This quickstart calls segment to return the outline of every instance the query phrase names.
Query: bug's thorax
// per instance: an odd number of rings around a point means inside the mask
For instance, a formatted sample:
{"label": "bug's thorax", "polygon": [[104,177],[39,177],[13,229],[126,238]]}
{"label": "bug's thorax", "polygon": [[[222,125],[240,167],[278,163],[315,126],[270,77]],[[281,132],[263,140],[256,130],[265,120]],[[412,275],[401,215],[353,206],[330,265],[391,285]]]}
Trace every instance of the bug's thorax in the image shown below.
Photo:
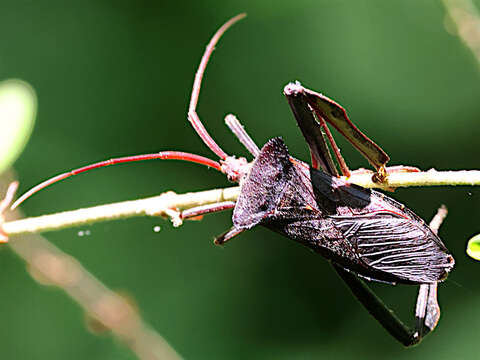
{"label": "bug's thorax", "polygon": [[290,158],[285,145],[280,138],[275,138],[268,141],[261,150],[259,154],[255,159],[245,176],[240,180],[241,190],[234,210],[233,221],[235,227],[247,229],[266,221],[277,213],[281,206],[287,206],[286,202],[296,202],[298,196],[296,188],[296,183],[292,181],[294,165],[290,162]]}

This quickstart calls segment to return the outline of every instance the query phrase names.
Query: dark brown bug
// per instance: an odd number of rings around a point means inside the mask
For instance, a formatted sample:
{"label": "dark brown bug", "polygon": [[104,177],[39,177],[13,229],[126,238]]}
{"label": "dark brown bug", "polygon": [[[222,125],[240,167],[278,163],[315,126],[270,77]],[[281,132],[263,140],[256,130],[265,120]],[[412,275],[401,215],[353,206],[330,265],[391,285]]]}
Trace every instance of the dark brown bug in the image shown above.
{"label": "dark brown bug", "polygon": [[[354,185],[341,178],[327,144],[331,146],[342,175],[350,176],[350,172],[325,122],[330,123],[356,147],[377,170],[375,179],[382,181],[391,169],[384,167],[390,157],[351,123],[342,107],[326,97],[303,87],[297,82],[286,86],[284,91],[299,126],[311,151],[312,166],[290,156],[282,138],[271,139],[260,150],[233,115],[228,115],[225,122],[255,158],[251,164],[245,159],[227,155],[210,136],[199,119],[196,109],[202,77],[213,48],[226,29],[245,15],[239,15],[222,26],[210,41],[196,74],[188,116],[192,126],[205,143],[222,160],[218,162],[193,154],[171,151],[112,159],[89,165],[54,177],[36,186],[18,199],[13,208],[44,187],[70,176],[98,167],[132,161],[155,159],[179,159],[207,165],[225,173],[230,180],[240,183],[241,189],[237,203],[227,202],[185,210],[181,217],[187,218],[233,208],[233,227],[215,240],[217,244],[222,244],[240,233],[257,225],[263,225],[314,250],[329,260],[356,296],[390,333],[406,346],[418,343],[422,337],[436,326],[440,314],[436,298],[436,284],[445,278],[454,265],[454,260],[438,236],[416,215],[403,205],[379,192]],[[393,314],[366,286],[359,278],[390,283],[421,284],[417,304],[415,330],[410,331]]]}
{"label": "dark brown bug", "polygon": [[216,242],[222,243],[229,238],[229,234],[249,229],[257,225],[263,225],[290,238],[303,244],[345,268],[365,278],[394,283],[406,283],[410,284],[431,283],[443,280],[453,265],[453,259],[441,241],[419,217],[396,201],[376,191],[362,188],[331,176],[291,157],[282,139],[274,137],[261,150],[242,183],[241,192],[233,212],[233,229]]}

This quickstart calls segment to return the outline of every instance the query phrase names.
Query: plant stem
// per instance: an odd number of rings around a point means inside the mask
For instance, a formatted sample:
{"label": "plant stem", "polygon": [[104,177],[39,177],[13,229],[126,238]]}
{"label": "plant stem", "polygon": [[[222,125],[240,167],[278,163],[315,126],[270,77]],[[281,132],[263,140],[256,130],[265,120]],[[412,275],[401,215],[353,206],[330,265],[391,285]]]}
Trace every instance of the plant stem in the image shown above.
{"label": "plant stem", "polygon": [[22,219],[3,223],[3,230],[5,235],[12,236],[27,233],[32,233],[45,232],[110,220],[142,216],[162,216],[171,218],[176,226],[180,225],[179,210],[187,209],[193,207],[225,201],[234,201],[238,198],[239,187],[230,187],[232,188],[218,189],[178,195],[173,192],[167,192],[158,196],[143,199],[121,202],[41,216]]}
{"label": "plant stem", "polygon": [[[167,192],[158,196],[142,199],[115,203],[76,210],[6,222],[3,225],[3,231],[6,236],[10,236],[28,233],[37,233],[90,224],[104,221],[141,216],[157,216],[170,217],[176,227],[182,223],[179,211],[193,207],[225,201],[236,201],[240,190],[239,186],[230,188],[218,189],[182,194],[178,195],[173,192]],[[391,173],[385,182],[379,184],[372,181],[372,173],[353,175],[347,179],[352,183],[368,188],[387,188],[419,186],[458,185],[480,185],[480,171],[473,170],[469,171],[440,171],[430,170],[426,172]]]}
{"label": "plant stem", "polygon": [[347,179],[351,182],[366,188],[388,188],[420,186],[449,186],[468,185],[472,186],[476,185],[480,185],[480,171],[476,170],[448,171],[437,171],[433,169],[423,172],[401,172],[389,174],[387,180],[381,184],[372,182],[372,173],[353,175]]}

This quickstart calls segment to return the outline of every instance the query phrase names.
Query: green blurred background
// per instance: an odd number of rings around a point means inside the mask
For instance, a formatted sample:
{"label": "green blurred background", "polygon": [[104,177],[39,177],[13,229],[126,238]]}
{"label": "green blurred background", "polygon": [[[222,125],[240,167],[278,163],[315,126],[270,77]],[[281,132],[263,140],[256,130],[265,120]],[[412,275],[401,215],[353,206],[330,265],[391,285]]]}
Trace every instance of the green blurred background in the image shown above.
{"label": "green blurred background", "polygon": [[[186,112],[195,71],[208,39],[223,22],[237,13],[248,12],[248,17],[225,34],[208,68],[198,110],[208,129],[229,153],[246,154],[222,122],[228,111],[237,114],[259,145],[274,136],[283,136],[293,155],[308,160],[308,150],[282,95],[283,85],[295,79],[345,105],[352,120],[390,154],[393,164],[406,164],[428,169],[479,169],[478,131],[480,80],[479,66],[473,55],[445,27],[445,11],[440,1],[252,1],[234,2],[206,1],[37,1],[1,0],[0,5],[0,79],[16,77],[29,82],[38,93],[38,119],[31,139],[16,165],[22,192],[45,178],[65,170],[110,157],[175,149],[212,156],[187,123]],[[359,305],[323,258],[261,227],[248,232],[221,249],[212,244],[213,237],[231,226],[230,214],[213,215],[175,229],[163,219],[139,218],[47,234],[47,238],[74,256],[111,288],[122,290],[134,298],[144,318],[186,359],[478,359],[480,324],[480,264],[465,256],[466,239],[479,231],[479,189],[464,187],[398,189],[393,195],[428,220],[442,203],[451,210],[440,234],[456,259],[456,268],[439,290],[442,316],[438,329],[416,348],[404,349]],[[38,285],[30,278],[23,264],[7,247],[0,252],[0,358],[5,359],[134,359],[128,348],[108,335],[96,337],[85,328],[82,310],[59,290]],[[140,198],[171,190],[179,193],[229,185],[221,174],[188,163],[155,161],[108,168],[70,179],[33,197],[21,208],[30,216],[122,200]],[[412,320],[416,288],[373,284],[374,288],[407,320]],[[368,164],[344,141],[339,142],[352,169]],[[78,231],[90,230],[90,236],[79,237]],[[152,231],[159,224],[161,232]]]}

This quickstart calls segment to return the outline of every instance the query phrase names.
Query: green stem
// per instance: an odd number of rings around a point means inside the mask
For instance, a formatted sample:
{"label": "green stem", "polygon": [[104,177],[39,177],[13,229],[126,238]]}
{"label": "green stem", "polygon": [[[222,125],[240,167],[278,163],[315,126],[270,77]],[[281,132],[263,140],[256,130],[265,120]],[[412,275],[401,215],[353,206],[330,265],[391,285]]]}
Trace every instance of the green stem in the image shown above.
{"label": "green stem", "polygon": [[[179,210],[225,201],[236,201],[240,190],[239,186],[219,189],[188,193],[179,195],[169,192],[150,198],[121,202],[47,215],[6,222],[3,225],[4,235],[10,236],[28,233],[37,233],[90,224],[104,221],[141,216],[162,216],[171,218],[175,226],[181,225]],[[480,185],[480,171],[473,170],[469,171],[441,171],[430,170],[426,172],[393,173],[388,176],[387,181],[380,184],[373,182],[371,173],[352,175],[348,180],[352,183],[368,188],[383,188],[419,186],[456,185]]]}
{"label": "green stem", "polygon": [[181,224],[178,211],[193,207],[225,201],[234,201],[238,198],[239,187],[230,187],[232,188],[218,189],[178,195],[173,192],[169,192],[149,198],[115,203],[80,209],[36,217],[26,218],[18,220],[7,222],[3,224],[3,230],[6,235],[10,236],[28,233],[37,233],[63,229],[71,227],[91,224],[104,221],[141,216],[163,216],[172,218],[176,226]]}
{"label": "green stem", "polygon": [[380,184],[372,182],[372,173],[353,175],[348,179],[351,182],[366,188],[378,188],[424,186],[449,186],[468,185],[472,186],[476,185],[480,185],[480,171],[476,170],[448,171],[437,171],[433,169],[425,172],[416,172],[392,173],[388,175],[387,181]]}

